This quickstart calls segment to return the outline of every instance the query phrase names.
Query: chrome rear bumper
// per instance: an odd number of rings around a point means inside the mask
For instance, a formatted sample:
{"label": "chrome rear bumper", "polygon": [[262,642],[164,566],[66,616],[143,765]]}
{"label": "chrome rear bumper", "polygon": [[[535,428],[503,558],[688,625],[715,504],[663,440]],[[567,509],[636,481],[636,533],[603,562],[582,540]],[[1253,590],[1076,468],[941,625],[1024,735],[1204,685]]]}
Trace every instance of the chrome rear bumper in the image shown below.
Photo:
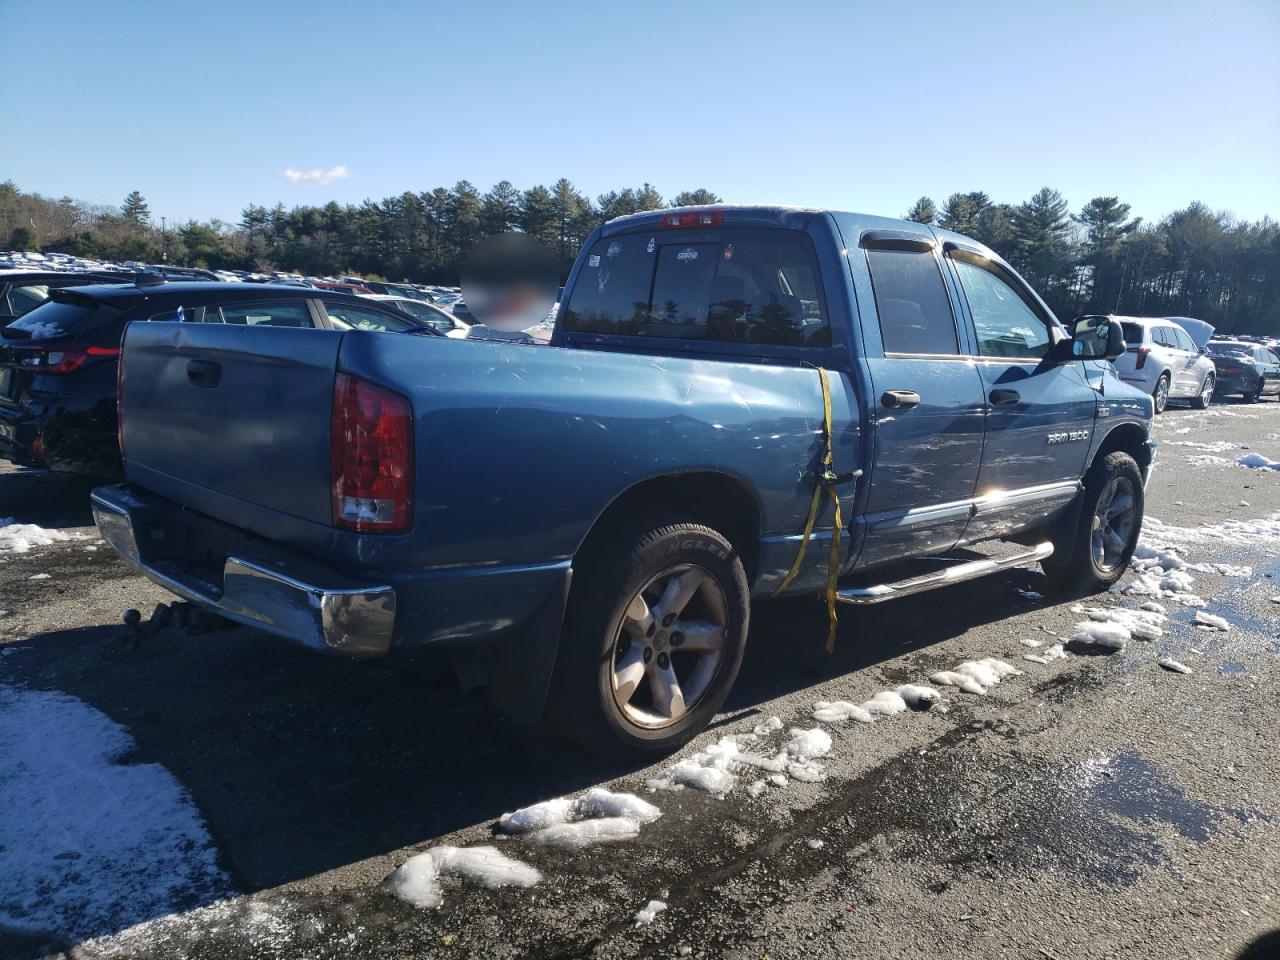
{"label": "chrome rear bumper", "polygon": [[392,643],[396,610],[396,594],[392,587],[353,580],[326,568],[322,563],[293,555],[260,550],[225,556],[220,585],[193,574],[174,561],[147,557],[144,537],[141,548],[138,530],[181,512],[180,506],[158,498],[146,497],[121,486],[98,487],[90,497],[95,521],[102,537],[128,562],[163,588],[203,608],[231,620],[281,636],[312,649],[355,657],[374,657],[386,654]]}

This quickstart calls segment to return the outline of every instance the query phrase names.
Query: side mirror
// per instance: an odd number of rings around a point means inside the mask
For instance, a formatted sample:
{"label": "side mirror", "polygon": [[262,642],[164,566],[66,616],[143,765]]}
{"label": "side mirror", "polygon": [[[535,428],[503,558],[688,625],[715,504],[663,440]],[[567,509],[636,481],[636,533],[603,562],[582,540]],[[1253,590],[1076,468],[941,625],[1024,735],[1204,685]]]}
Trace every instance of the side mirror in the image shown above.
{"label": "side mirror", "polygon": [[1107,316],[1096,315],[1078,317],[1069,325],[1073,335],[1067,340],[1058,343],[1057,350],[1059,361],[1066,362],[1081,360],[1112,360],[1124,354],[1126,346],[1121,325]]}

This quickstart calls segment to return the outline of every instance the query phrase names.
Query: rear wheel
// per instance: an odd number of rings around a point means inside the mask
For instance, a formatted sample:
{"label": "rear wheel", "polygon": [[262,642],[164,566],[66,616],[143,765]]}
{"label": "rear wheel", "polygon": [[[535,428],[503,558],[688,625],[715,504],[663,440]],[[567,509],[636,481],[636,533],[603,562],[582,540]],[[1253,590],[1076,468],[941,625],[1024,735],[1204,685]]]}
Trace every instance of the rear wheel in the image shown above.
{"label": "rear wheel", "polygon": [[578,562],[547,713],[560,734],[593,752],[615,757],[621,754],[656,756],[674,751],[702,730],[721,707],[735,680],[745,647],[749,618],[749,593],[743,564],[729,541],[712,528],[693,523],[641,524],[603,534],[606,540]]}
{"label": "rear wheel", "polygon": [[1103,591],[1120,579],[1133,557],[1141,527],[1145,503],[1142,476],[1136,461],[1127,453],[1114,451],[1095,463],[1086,476],[1079,521],[1075,529],[1060,542],[1055,542],[1055,555],[1041,564],[1044,572],[1057,589],[1070,593],[1081,594]]}
{"label": "rear wheel", "polygon": [[1167,406],[1169,399],[1170,379],[1168,374],[1161,374],[1154,389],[1153,394],[1156,414],[1163,413]]}
{"label": "rear wheel", "polygon": [[1260,381],[1259,383],[1252,392],[1243,394],[1244,402],[1251,403],[1256,403],[1260,401],[1262,393],[1263,385]]}
{"label": "rear wheel", "polygon": [[1213,374],[1208,374],[1206,379],[1198,396],[1192,399],[1191,404],[1194,408],[1203,410],[1209,406],[1213,396],[1216,382]]}

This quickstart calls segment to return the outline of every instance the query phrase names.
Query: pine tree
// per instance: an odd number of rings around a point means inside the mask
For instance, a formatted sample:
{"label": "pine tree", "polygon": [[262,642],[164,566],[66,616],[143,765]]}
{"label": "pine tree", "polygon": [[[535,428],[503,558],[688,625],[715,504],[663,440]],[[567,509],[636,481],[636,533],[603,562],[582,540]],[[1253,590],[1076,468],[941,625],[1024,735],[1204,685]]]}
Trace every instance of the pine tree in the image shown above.
{"label": "pine tree", "polygon": [[148,205],[139,191],[135,190],[128,194],[121,207],[123,216],[138,226],[144,226],[150,223],[150,213]]}
{"label": "pine tree", "polygon": [[937,210],[933,200],[927,196],[921,196],[904,215],[904,219],[923,224],[933,224],[937,218]]}
{"label": "pine tree", "polygon": [[510,231],[519,222],[520,208],[520,193],[508,180],[502,180],[491,188],[482,198],[480,212],[480,220],[482,233],[487,236]]}
{"label": "pine tree", "polygon": [[682,192],[676,195],[671,201],[671,205],[676,207],[691,206],[702,206],[722,203],[721,198],[712,192],[704,188],[700,188],[695,190]]}
{"label": "pine tree", "polygon": [[1009,258],[1034,286],[1047,289],[1068,284],[1075,261],[1072,248],[1072,224],[1066,200],[1055,190],[1045,187],[1015,209],[1012,217],[1013,235]]}

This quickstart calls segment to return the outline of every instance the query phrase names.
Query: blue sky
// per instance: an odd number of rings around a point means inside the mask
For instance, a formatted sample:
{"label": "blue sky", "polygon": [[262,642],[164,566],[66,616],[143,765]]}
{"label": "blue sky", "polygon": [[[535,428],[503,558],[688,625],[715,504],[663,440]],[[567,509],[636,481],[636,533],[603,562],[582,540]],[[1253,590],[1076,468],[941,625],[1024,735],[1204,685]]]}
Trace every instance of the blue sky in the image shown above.
{"label": "blue sky", "polygon": [[[483,191],[504,177],[524,188],[566,176],[588,195],[650,180],[666,195],[704,185],[728,201],[806,204],[899,216],[916,197],[976,189],[1015,203],[1045,184],[1061,190],[1075,210],[1096,194],[1115,194],[1152,219],[1196,199],[1246,218],[1280,215],[1280,3],[1272,1],[1074,3],[928,2],[541,3],[259,2],[0,2],[0,128],[6,131],[0,174],[27,190],[114,205],[132,188],[144,192],[156,217],[237,219],[244,204],[354,202],[469,180]],[[334,171],[347,175],[288,181],[284,171]]]}

